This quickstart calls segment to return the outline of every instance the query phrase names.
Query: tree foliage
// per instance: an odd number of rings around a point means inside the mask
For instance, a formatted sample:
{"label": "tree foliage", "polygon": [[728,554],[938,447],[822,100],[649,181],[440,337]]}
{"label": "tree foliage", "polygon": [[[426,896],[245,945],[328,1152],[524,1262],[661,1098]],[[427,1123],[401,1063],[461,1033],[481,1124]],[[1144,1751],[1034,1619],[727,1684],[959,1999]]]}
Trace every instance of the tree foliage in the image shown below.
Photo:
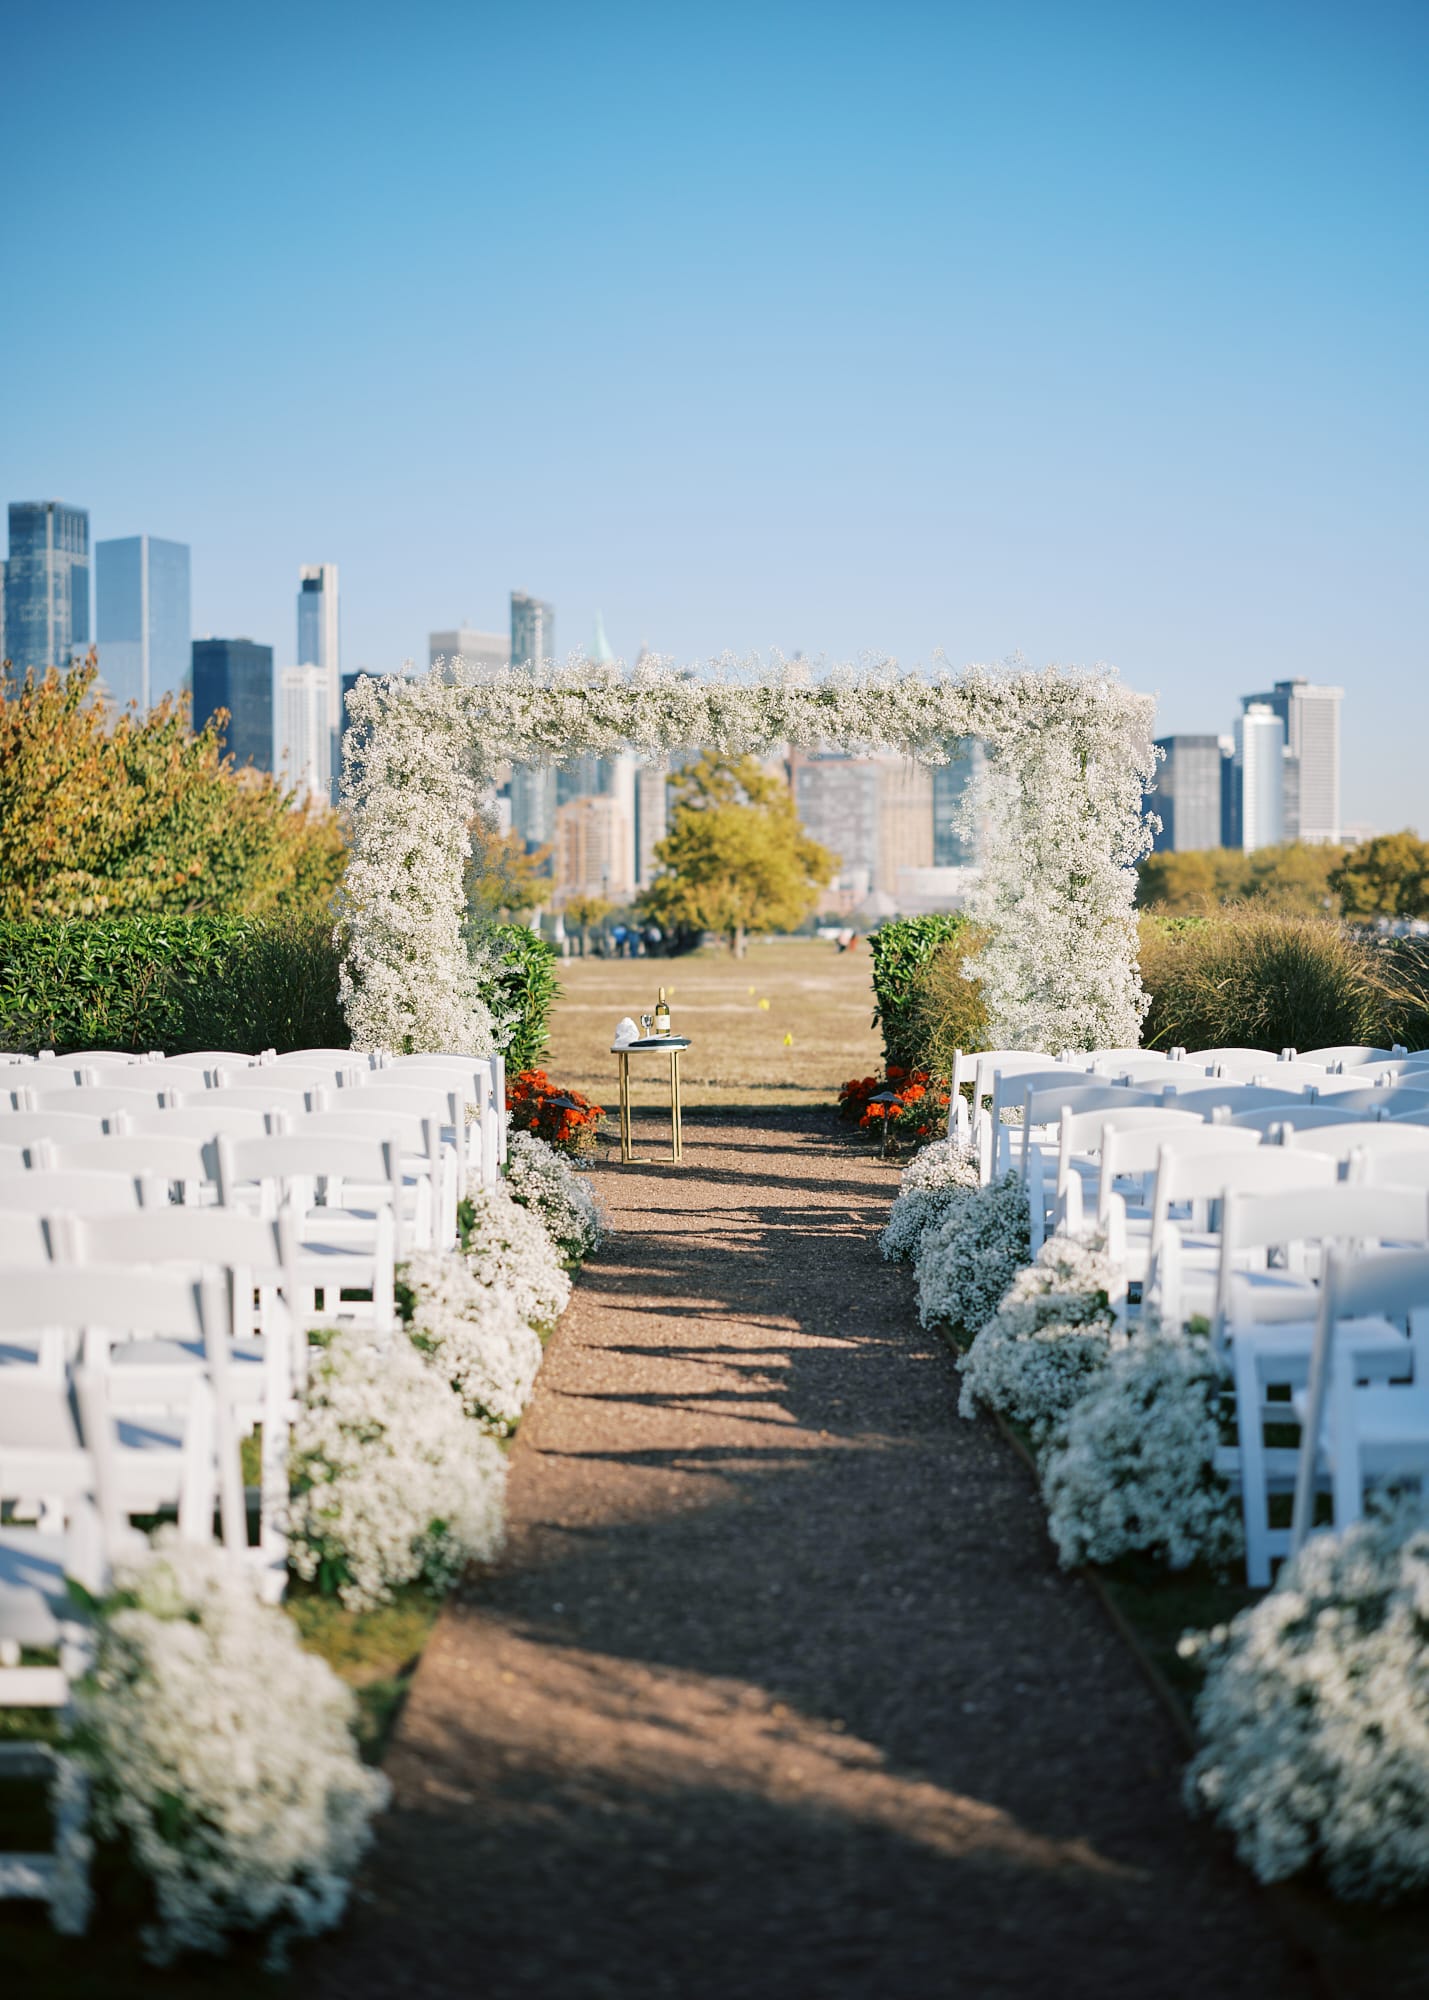
{"label": "tree foliage", "polygon": [[137,913],[258,917],[325,909],[342,877],[346,851],[338,815],[325,808],[300,811],[273,776],[236,770],[222,752],[216,717],[197,736],[191,732],[188,700],[165,698],[144,716],[131,709],[113,720],[93,694],[98,668],[93,653],[83,664],[5,686],[0,704],[0,917],[57,919]]}
{"label": "tree foliage", "polygon": [[1347,851],[1336,846],[1287,843],[1246,852],[1238,849],[1213,849],[1151,854],[1139,864],[1138,900],[1141,906],[1172,916],[1202,913],[1223,904],[1253,902],[1275,910],[1321,913],[1335,909],[1335,874]]}
{"label": "tree foliage", "polygon": [[672,931],[691,926],[724,934],[735,954],[742,954],[747,933],[794,929],[813,911],[819,889],[833,878],[838,858],[806,835],[798,820],[791,790],[750,756],[723,757],[707,752],[671,779],[674,807],[670,832],[654,849],[661,871],[639,902],[642,913]]}
{"label": "tree foliage", "polygon": [[523,917],[546,904],[555,886],[547,867],[552,851],[549,845],[528,853],[519,835],[512,833],[501,834],[479,818],[470,827],[472,852],[466,868],[466,898],[469,917],[483,924],[506,916]]}
{"label": "tree foliage", "polygon": [[1408,830],[1377,836],[1349,850],[1331,877],[1331,885],[1340,898],[1344,915],[1349,919],[1400,918],[1413,919],[1429,916],[1429,845]]}

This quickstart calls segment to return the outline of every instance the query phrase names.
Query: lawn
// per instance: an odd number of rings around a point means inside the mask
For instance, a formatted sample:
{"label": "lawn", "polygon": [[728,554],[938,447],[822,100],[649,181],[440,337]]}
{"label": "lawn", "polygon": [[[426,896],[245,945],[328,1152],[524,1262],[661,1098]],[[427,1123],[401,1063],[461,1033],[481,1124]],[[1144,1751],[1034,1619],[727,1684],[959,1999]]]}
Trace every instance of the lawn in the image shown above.
{"label": "lawn", "polygon": [[[675,1033],[689,1036],[693,1045],[681,1061],[685,1106],[804,1106],[834,1102],[840,1082],[879,1067],[882,1041],[872,1027],[871,963],[864,943],[845,955],[822,939],[753,939],[743,960],[716,946],[674,959],[571,959],[560,966],[561,994],[553,1013],[546,1067],[554,1081],[586,1091],[605,1107],[614,1126],[618,1064],[609,1047],[619,1018],[652,1010],[661,984],[667,990]],[[658,1057],[632,1058],[632,1094],[635,1105],[653,1107],[668,1102],[664,1064]]]}

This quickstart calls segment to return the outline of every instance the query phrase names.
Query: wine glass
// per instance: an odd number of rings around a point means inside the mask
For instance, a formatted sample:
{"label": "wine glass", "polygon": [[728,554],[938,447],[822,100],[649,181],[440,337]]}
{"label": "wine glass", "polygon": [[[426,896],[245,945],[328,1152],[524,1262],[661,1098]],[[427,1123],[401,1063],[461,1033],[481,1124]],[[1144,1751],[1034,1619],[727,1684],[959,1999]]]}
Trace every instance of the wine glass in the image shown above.
{"label": "wine glass", "polygon": [[651,1038],[653,1030],[653,1016],[649,1013],[641,1013],[640,1020],[643,1040]]}

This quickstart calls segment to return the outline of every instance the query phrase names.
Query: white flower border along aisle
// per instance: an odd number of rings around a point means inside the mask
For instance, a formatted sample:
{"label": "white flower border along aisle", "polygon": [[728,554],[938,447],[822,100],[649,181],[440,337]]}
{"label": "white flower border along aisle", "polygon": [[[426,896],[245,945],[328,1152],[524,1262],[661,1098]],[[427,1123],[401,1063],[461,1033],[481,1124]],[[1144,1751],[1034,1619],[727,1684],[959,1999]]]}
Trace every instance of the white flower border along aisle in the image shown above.
{"label": "white flower border along aisle", "polygon": [[341,991],[355,1048],[491,1053],[502,1033],[477,993],[477,972],[463,939],[463,869],[480,800],[499,761],[538,763],[630,749],[651,755],[701,747],[728,754],[765,751],[778,744],[895,750],[936,766],[967,736],[981,739],[989,756],[965,818],[977,827],[982,862],[972,913],[990,932],[977,966],[996,1044],[1074,1050],[1136,1042],[1147,1003],[1137,973],[1133,867],[1151,845],[1142,799],[1155,769],[1152,697],[1131,693],[1105,671],[971,669],[930,678],[886,664],[861,674],[841,667],[816,683],[791,666],[759,682],[726,658],[701,675],[648,661],[631,673],[577,661],[466,675],[459,662],[419,678],[363,679],[350,697],[343,789],[352,842],[341,911],[348,936]]}

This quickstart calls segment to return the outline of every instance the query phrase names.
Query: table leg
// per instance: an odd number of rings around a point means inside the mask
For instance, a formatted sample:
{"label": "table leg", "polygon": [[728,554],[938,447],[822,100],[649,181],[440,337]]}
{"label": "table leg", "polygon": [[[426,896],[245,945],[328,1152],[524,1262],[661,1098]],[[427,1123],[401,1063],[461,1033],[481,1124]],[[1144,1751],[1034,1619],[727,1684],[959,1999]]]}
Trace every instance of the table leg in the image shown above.
{"label": "table leg", "polygon": [[680,1049],[672,1049],[670,1053],[671,1073],[671,1113],[672,1159],[676,1164],[682,1162],[682,1109],[680,1083]]}

